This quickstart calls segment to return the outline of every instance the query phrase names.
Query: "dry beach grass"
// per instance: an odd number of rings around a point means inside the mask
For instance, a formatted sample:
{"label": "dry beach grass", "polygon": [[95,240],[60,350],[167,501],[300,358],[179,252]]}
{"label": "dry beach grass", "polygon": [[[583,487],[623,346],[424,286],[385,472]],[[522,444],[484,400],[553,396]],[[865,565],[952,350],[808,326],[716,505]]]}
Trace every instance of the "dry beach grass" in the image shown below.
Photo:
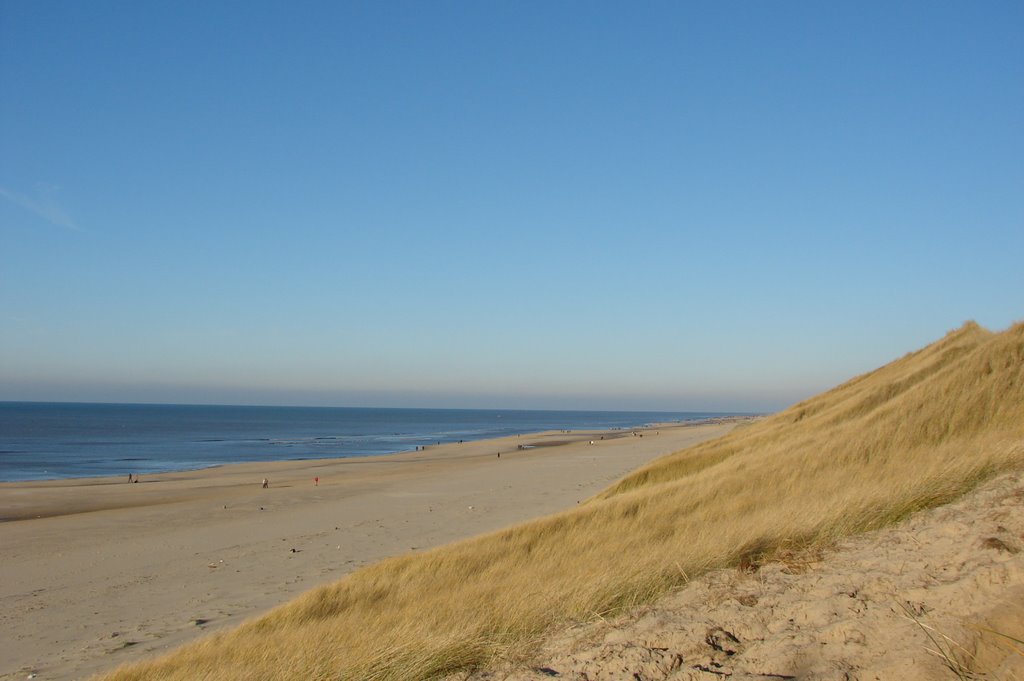
{"label": "dry beach grass", "polygon": [[329,586],[317,588],[233,630],[218,633],[157,659],[121,668],[104,677],[110,681],[145,679],[355,679],[400,681],[432,678],[527,657],[544,633],[571,623],[609,616],[658,597],[713,569],[734,565],[756,566],[780,554],[832,545],[838,538],[887,526],[921,510],[950,502],[987,480],[1024,465],[1024,323],[995,334],[969,323],[932,345],[755,424],[656,461],[575,508],[559,514],[419,554],[401,556],[368,566]]}

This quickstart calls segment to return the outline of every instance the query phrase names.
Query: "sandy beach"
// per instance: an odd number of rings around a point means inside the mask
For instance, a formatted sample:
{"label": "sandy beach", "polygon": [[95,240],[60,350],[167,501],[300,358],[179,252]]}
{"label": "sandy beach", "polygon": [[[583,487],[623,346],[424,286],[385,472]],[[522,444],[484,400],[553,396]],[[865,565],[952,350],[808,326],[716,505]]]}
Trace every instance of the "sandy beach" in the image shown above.
{"label": "sandy beach", "polygon": [[389,556],[422,550],[562,510],[596,493],[626,473],[659,456],[728,432],[731,422],[696,425],[667,424],[634,431],[554,432],[432,447],[422,451],[379,457],[241,464],[197,471],[146,476],[137,484],[128,484],[126,477],[0,484],[0,679],[78,679],[156,653],[263,612],[316,585],[333,581],[361,566]]}

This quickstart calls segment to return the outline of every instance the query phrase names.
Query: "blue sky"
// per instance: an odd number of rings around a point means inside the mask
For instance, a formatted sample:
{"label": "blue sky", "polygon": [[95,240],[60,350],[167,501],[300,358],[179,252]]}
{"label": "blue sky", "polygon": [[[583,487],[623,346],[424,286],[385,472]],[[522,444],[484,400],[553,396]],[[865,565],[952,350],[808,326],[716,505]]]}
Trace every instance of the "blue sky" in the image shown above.
{"label": "blue sky", "polygon": [[1024,9],[1020,2],[796,3],[669,2],[81,3],[0,1],[0,399],[275,404],[715,410],[775,410],[933,341],[969,318],[997,331],[1024,317]]}

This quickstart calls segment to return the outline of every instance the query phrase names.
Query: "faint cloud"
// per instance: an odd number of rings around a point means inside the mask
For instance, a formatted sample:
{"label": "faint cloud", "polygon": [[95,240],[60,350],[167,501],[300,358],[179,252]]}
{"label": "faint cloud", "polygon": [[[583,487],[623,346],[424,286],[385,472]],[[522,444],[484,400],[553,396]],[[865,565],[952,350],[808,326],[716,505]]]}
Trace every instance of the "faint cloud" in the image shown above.
{"label": "faint cloud", "polygon": [[73,219],[60,206],[57,202],[55,196],[59,187],[42,183],[37,183],[35,187],[35,196],[29,196],[10,190],[5,187],[0,187],[0,195],[13,203],[34,213],[45,220],[56,226],[80,232],[87,231],[77,225]]}

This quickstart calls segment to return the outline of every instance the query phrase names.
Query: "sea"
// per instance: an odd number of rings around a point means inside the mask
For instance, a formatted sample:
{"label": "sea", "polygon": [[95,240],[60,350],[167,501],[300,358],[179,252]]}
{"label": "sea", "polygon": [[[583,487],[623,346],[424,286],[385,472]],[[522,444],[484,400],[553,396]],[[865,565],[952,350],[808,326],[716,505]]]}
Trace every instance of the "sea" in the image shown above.
{"label": "sea", "polygon": [[232,463],[278,460],[294,460],[379,455],[413,450],[420,446],[553,430],[634,428],[651,423],[692,421],[735,414],[720,412],[560,411],[527,410],[295,407],[135,404],[0,402],[0,482],[140,474],[197,469]]}

